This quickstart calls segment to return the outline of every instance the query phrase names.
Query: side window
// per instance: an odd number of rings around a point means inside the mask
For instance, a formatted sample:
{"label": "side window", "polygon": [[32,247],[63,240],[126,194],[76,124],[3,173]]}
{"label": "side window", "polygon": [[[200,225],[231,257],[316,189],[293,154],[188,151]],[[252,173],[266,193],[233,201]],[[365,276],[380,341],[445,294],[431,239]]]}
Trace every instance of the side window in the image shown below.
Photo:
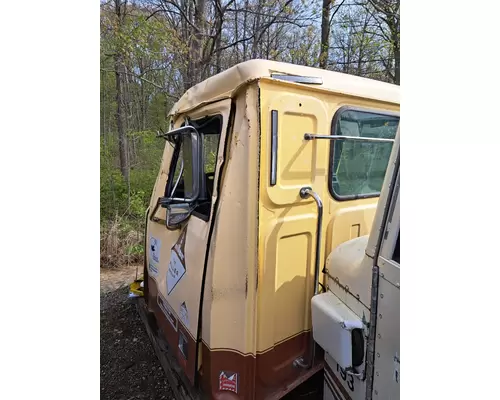
{"label": "side window", "polygon": [[167,186],[165,195],[168,195],[177,198],[190,198],[192,195],[193,179],[194,181],[193,171],[191,166],[192,160],[192,153],[191,140],[185,136],[176,138],[175,145],[174,156],[172,162],[176,161],[172,179]]}
{"label": "side window", "polygon": [[[330,170],[330,188],[332,196],[339,200],[346,200],[356,198],[378,196],[381,190],[392,148],[392,143],[379,143],[361,142],[350,140],[337,140],[332,143]],[[399,120],[399,116],[377,112],[364,111],[346,108],[340,108],[334,117],[332,124],[332,135],[381,138],[395,138]]]}
{"label": "side window", "polygon": [[[202,179],[201,189],[199,199],[196,204],[193,214],[207,220],[210,214],[212,194],[213,194],[215,170],[220,141],[222,125],[222,116],[217,115],[194,120],[190,120],[189,124],[195,127],[201,137],[203,158]],[[192,144],[190,139],[186,136],[180,136],[174,142],[174,155],[172,161],[170,174],[165,193],[165,197],[188,198],[192,197],[192,191],[193,183],[198,177],[193,177],[192,158]]]}
{"label": "side window", "polygon": [[220,138],[220,132],[207,132],[202,136],[203,140],[203,148],[204,170],[206,186],[206,194],[208,199],[211,200],[213,193],[214,184],[215,172],[217,161],[217,156],[219,148]]}

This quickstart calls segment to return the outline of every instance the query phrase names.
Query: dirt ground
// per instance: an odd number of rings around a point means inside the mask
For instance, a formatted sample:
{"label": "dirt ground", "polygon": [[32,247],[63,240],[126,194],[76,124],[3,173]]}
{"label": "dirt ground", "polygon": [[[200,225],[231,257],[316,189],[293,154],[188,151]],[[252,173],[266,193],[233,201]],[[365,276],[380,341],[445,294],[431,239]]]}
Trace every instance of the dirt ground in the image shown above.
{"label": "dirt ground", "polygon": [[150,343],[149,338],[134,305],[128,298],[128,284],[135,279],[136,267],[124,267],[116,270],[101,269],[101,303],[100,307],[101,351],[101,399],[112,400],[152,399],[150,400],[174,399],[167,380]]}
{"label": "dirt ground", "polygon": [[125,266],[115,269],[101,268],[100,275],[101,291],[101,295],[104,293],[108,293],[121,288],[129,285],[136,277],[136,273],[140,276],[142,272],[142,266],[135,266]]}
{"label": "dirt ground", "polygon": [[[164,400],[175,399],[159,362],[150,343],[149,338],[133,303],[128,298],[128,285],[136,278],[136,266],[126,266],[118,269],[101,269],[100,327],[101,365],[101,399],[108,400]],[[322,384],[321,375],[305,387],[286,396],[283,400],[314,400],[321,399],[318,389]]]}

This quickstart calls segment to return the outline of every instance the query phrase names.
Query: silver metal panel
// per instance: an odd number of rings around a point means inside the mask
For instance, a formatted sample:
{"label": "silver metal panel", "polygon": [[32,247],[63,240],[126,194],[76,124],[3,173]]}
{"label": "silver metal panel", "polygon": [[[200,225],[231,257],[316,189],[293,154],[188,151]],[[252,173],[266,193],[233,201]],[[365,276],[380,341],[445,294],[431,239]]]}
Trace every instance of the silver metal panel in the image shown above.
{"label": "silver metal panel", "polygon": [[[386,400],[400,400],[400,300],[400,289],[384,278],[380,276],[379,285],[379,294],[377,329],[375,348],[373,399]],[[399,268],[398,271],[398,282],[399,280]]]}
{"label": "silver metal panel", "polygon": [[400,174],[398,170],[397,177],[393,194],[393,198],[392,198],[387,222],[385,227],[384,238],[380,255],[389,260],[392,259],[396,243],[400,230]]}
{"label": "silver metal panel", "polygon": [[384,278],[398,288],[400,288],[400,265],[396,262],[392,260],[388,260],[381,256],[378,261],[379,268],[379,272],[380,276]]}

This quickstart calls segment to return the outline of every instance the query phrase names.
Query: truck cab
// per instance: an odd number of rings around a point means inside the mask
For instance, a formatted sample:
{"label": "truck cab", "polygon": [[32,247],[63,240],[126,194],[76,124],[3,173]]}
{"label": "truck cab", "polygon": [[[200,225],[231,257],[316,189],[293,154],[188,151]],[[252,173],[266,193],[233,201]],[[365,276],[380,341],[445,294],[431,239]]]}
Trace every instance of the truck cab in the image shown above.
{"label": "truck cab", "polygon": [[[146,217],[144,275],[144,291],[139,304],[163,365],[175,379],[173,386],[186,388],[179,398],[264,400],[281,398],[329,368],[336,374],[347,370],[344,388],[360,393],[371,378],[365,365],[372,358],[364,355],[360,364],[361,345],[369,350],[372,312],[371,271],[343,258],[350,250],[362,258],[374,245],[367,238],[377,217],[377,208],[399,121],[399,86],[325,70],[263,60],[252,60],[237,65],[190,88],[170,110],[171,129],[158,135],[165,143],[165,149]],[[334,327],[335,321],[355,324],[342,331]],[[347,306],[328,311],[337,297]],[[349,337],[358,340],[346,349]]]}

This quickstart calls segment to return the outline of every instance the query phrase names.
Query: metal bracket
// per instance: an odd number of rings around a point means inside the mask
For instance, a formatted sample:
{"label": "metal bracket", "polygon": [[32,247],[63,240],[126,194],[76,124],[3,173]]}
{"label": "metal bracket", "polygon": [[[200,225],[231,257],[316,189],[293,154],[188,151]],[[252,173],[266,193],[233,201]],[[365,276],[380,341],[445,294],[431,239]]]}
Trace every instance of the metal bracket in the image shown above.
{"label": "metal bracket", "polygon": [[364,142],[369,142],[390,143],[394,143],[394,139],[385,138],[381,138],[354,136],[330,135],[317,135],[308,133],[304,133],[304,140],[308,141],[321,139],[330,140],[348,140]]}

